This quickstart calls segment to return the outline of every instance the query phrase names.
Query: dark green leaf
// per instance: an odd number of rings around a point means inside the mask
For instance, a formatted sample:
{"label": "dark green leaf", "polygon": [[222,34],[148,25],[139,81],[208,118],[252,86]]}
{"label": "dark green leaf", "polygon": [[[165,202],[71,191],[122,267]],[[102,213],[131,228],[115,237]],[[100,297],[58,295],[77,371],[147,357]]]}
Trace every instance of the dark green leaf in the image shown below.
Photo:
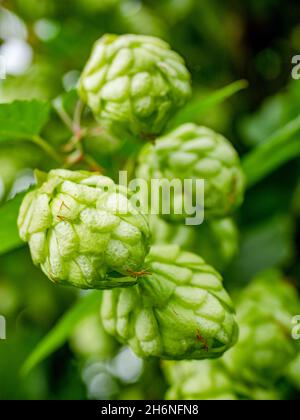
{"label": "dark green leaf", "polygon": [[22,373],[26,375],[38,364],[50,355],[67,341],[67,340],[72,333],[74,329],[84,316],[94,311],[100,306],[101,298],[101,292],[97,291],[94,291],[89,293],[78,301],[58,322],[55,327],[51,330],[45,338],[41,341],[30,355],[23,366]]}
{"label": "dark green leaf", "polygon": [[17,195],[14,199],[10,200],[0,207],[0,255],[1,255],[19,247],[23,244],[19,236],[17,225],[17,220],[19,209],[25,193]]}
{"label": "dark green leaf", "polygon": [[50,107],[48,103],[35,100],[29,101],[16,101],[9,103],[0,104],[0,141],[10,140],[27,139],[39,134],[49,117]]}
{"label": "dark green leaf", "polygon": [[243,168],[247,178],[248,187],[254,185],[272,172],[291,159],[300,155],[300,142],[299,137],[296,133],[300,131],[300,117],[297,117],[273,135],[262,144],[245,156],[243,160]]}

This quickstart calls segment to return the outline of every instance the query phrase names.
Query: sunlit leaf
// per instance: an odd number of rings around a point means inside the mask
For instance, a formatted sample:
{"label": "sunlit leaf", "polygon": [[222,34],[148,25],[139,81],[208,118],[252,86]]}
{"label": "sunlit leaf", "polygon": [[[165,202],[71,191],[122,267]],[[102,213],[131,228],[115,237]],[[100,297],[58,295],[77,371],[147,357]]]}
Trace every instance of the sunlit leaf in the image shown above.
{"label": "sunlit leaf", "polygon": [[32,100],[30,101],[16,101],[9,103],[0,104],[0,141],[24,139],[30,138],[39,134],[41,130],[48,120],[50,111],[50,104],[36,100]]}
{"label": "sunlit leaf", "polygon": [[16,195],[16,197],[10,200],[0,207],[0,255],[4,254],[10,251],[19,247],[23,244],[19,236],[17,225],[17,220],[19,209],[25,193]]}

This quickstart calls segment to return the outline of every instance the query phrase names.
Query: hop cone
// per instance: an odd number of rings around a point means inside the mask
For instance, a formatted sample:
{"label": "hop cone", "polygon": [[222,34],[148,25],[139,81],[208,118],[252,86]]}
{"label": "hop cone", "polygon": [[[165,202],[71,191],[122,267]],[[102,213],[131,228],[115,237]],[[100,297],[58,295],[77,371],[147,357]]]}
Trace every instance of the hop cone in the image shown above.
{"label": "hop cone", "polygon": [[237,227],[231,218],[221,219],[216,219],[202,224],[196,227],[182,224],[170,223],[159,217],[152,215],[150,218],[150,228],[152,236],[152,244],[178,244],[184,251],[194,252],[201,256],[208,264],[221,271],[228,265],[236,254],[238,250],[239,237]]}
{"label": "hop cone", "polygon": [[170,385],[166,395],[166,399],[177,400],[237,400],[238,398],[233,381],[222,366],[219,361],[214,361],[206,360],[204,361],[183,361],[179,362],[167,361],[164,362],[163,367],[167,380]]}
{"label": "hop cone", "polygon": [[[237,153],[230,143],[222,136],[209,129],[192,124],[185,124],[174,131],[157,140],[155,145],[147,144],[141,152],[139,160],[140,165],[137,171],[137,176],[148,181],[152,179],[166,179],[170,181],[176,179],[183,180],[205,179],[204,195],[205,218],[224,217],[232,212],[242,202],[244,189],[244,178]],[[197,198],[195,187],[189,191],[185,195],[192,194],[194,204]],[[181,190],[173,200],[183,202]],[[181,217],[174,212],[170,217],[177,219]]]}
{"label": "hop cone", "polygon": [[147,136],[160,133],[174,112],[185,103],[191,94],[190,81],[190,76],[181,57],[170,49],[169,45],[160,39],[148,36],[132,35],[117,36],[113,35],[107,35],[96,42],[90,58],[82,74],[78,87],[80,96],[89,105],[96,117],[104,121],[113,122],[123,130],[142,136]]}
{"label": "hop cone", "polygon": [[82,288],[108,288],[127,285],[135,282],[134,278],[129,276],[131,272],[141,269],[148,250],[149,228],[146,219],[131,206],[125,189],[114,184],[111,179],[99,175],[81,171],[53,170],[47,175],[43,175],[38,188],[27,194],[21,206],[18,223],[21,238],[29,244],[33,260],[36,265],[40,265],[45,274],[54,282],[68,284]]}
{"label": "hop cone", "polygon": [[293,287],[286,283],[277,272],[271,271],[260,276],[247,288],[241,297],[237,310],[240,329],[240,338],[238,344],[224,356],[224,361],[227,367],[235,377],[243,379],[249,383],[258,384],[264,386],[272,384],[284,374],[286,367],[297,355],[297,342],[291,338],[291,320],[300,310],[299,299]]}
{"label": "hop cone", "polygon": [[283,399],[283,395],[272,387],[268,388],[263,388],[258,386],[248,385],[233,378],[224,366],[221,359],[217,360],[191,361],[181,361],[177,362],[171,361],[164,361],[163,366],[163,370],[170,387],[167,392],[166,399],[192,400],[278,400]]}
{"label": "hop cone", "polygon": [[181,251],[179,247],[175,245],[169,246],[157,246],[152,248],[146,262],[149,271],[144,277],[140,277],[137,285],[127,289],[104,292],[102,311],[103,327],[122,342],[130,345],[137,355],[143,357],[155,356],[168,359],[202,359],[219,357],[235,343],[238,333],[238,328],[234,318],[234,312],[230,298],[223,287],[220,275],[197,255]]}

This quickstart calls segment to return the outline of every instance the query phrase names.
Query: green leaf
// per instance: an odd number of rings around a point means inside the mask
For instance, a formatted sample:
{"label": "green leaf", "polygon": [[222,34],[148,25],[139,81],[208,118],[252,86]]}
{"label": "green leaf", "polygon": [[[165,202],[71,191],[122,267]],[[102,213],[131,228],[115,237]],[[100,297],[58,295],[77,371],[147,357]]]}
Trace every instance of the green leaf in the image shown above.
{"label": "green leaf", "polygon": [[299,138],[300,134],[296,135],[300,130],[300,117],[298,117],[291,121],[281,129],[279,130],[263,143],[257,147],[243,158],[242,165],[247,178],[247,184],[249,188],[277,169],[282,165],[291,159],[300,155],[300,140]]}
{"label": "green leaf", "polygon": [[29,139],[39,134],[49,117],[50,109],[50,104],[36,100],[32,100],[30,101],[16,101],[9,103],[0,104],[0,142],[2,141],[24,139]]}
{"label": "green leaf", "polygon": [[177,127],[182,124],[195,121],[206,112],[210,109],[216,106],[236,93],[243,89],[248,88],[248,82],[245,80],[241,80],[233,83],[225,87],[218,90],[205,98],[201,98],[194,101],[190,103],[175,115],[175,116],[171,121],[169,125],[168,129],[172,129]]}
{"label": "green leaf", "polygon": [[17,224],[17,219],[21,203],[26,193],[21,193],[11,200],[7,201],[5,204],[0,207],[0,255],[1,255],[19,247],[24,244],[21,240],[19,236]]}
{"label": "green leaf", "polygon": [[97,291],[92,291],[82,298],[60,319],[56,325],[37,346],[24,363],[21,374],[26,375],[37,365],[45,359],[65,343],[74,330],[76,326],[84,316],[94,311],[99,307],[100,309],[101,297],[101,292]]}

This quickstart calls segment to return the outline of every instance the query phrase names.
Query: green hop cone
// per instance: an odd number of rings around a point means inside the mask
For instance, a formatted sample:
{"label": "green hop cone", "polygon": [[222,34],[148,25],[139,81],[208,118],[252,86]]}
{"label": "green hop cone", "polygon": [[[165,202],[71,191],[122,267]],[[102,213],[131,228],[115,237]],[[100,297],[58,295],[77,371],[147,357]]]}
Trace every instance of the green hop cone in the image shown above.
{"label": "green hop cone", "polygon": [[238,398],[233,381],[227,373],[220,362],[208,360],[202,361],[196,361],[182,361],[178,362],[170,361],[163,362],[163,370],[166,376],[167,381],[170,385],[166,395],[166,399],[173,400],[238,400]]}
{"label": "green hop cone", "polygon": [[[204,193],[204,204],[205,218],[225,217],[242,203],[245,181],[238,156],[232,145],[221,135],[207,128],[188,123],[181,126],[174,131],[158,139],[154,145],[148,144],[143,148],[139,158],[139,166],[137,170],[137,177],[144,179],[149,182],[153,179],[166,180],[205,180]],[[176,203],[184,204],[182,188],[176,192],[171,203],[171,213],[168,217],[176,221],[186,217],[185,211],[178,215],[174,210]],[[199,188],[195,184],[189,190],[185,190],[185,198],[192,196],[193,202],[202,205],[203,203],[198,203],[197,194]]]}
{"label": "green hop cone", "polygon": [[238,252],[239,234],[236,226],[232,218],[218,219],[206,222],[198,226],[188,226],[183,224],[171,223],[160,217],[153,215],[150,218],[150,228],[152,236],[152,243],[157,245],[162,244],[178,244],[184,251],[194,252],[201,256],[209,265],[220,271],[224,270]]}
{"label": "green hop cone", "polygon": [[229,370],[235,377],[256,385],[267,386],[274,384],[278,379],[284,375],[287,365],[294,360],[297,354],[297,342],[291,337],[291,320],[300,310],[300,303],[295,289],[281,278],[281,274],[275,271],[271,271],[263,274],[253,281],[249,287],[242,294],[237,307],[238,321],[240,328],[240,338],[238,344],[224,356],[224,362]]}
{"label": "green hop cone", "polygon": [[111,122],[119,126],[126,132],[145,137],[159,134],[175,111],[185,104],[191,93],[190,76],[181,57],[175,52],[170,49],[169,45],[160,39],[148,36],[134,35],[106,35],[96,42],[90,58],[81,76],[78,88],[80,97],[89,105],[97,119],[101,120],[102,123]]}
{"label": "green hop cone", "polygon": [[146,260],[147,273],[139,278],[137,285],[127,289],[108,291],[104,292],[102,308],[101,312],[104,328],[122,342],[128,344],[138,356],[145,357],[155,356],[167,359],[202,359],[219,357],[237,341],[238,329],[231,300],[223,286],[221,276],[211,267],[195,254],[184,252],[176,245],[152,247],[149,255]]}
{"label": "green hop cone", "polygon": [[130,273],[143,269],[145,257],[148,251],[149,229],[147,219],[132,206],[126,189],[117,185],[109,178],[93,173],[78,171],[61,170],[51,170],[48,175],[40,174],[41,179],[37,188],[26,195],[22,204],[18,220],[19,231],[22,239],[29,244],[33,260],[36,265],[40,265],[44,272],[53,282],[72,285],[82,288],[107,288],[130,285],[136,281],[134,277],[130,277]]}
{"label": "green hop cone", "polygon": [[167,380],[170,386],[166,395],[166,399],[193,400],[278,400],[283,399],[283,395],[272,387],[268,388],[264,388],[257,386],[250,386],[233,378],[224,366],[221,359],[217,360],[191,361],[182,361],[178,362],[170,361],[164,361],[162,367]]}

